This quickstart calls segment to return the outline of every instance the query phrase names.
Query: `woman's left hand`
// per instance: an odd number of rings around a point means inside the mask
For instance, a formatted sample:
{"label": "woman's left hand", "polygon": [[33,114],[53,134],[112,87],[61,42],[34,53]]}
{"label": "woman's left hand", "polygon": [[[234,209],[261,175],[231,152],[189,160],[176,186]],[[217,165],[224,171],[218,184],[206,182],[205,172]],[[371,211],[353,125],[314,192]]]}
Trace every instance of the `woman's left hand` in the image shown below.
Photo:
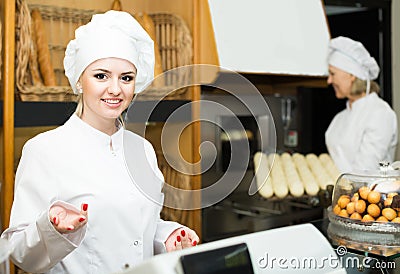
{"label": "woman's left hand", "polygon": [[195,246],[199,243],[199,238],[195,231],[192,230],[186,227],[181,227],[183,228],[176,229],[173,233],[172,232],[168,238],[165,243],[167,252],[176,251],[174,250],[179,250],[190,247]]}

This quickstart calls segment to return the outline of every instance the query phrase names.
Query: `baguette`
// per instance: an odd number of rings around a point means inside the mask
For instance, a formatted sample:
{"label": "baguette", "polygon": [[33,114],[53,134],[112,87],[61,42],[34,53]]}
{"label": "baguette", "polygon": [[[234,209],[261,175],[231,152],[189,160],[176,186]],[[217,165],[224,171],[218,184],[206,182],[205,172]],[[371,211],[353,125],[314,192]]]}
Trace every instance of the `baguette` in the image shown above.
{"label": "baguette", "polygon": [[292,159],[291,155],[288,153],[282,153],[281,156],[282,165],[285,172],[290,193],[295,197],[299,197],[303,195],[304,193],[304,187]]}
{"label": "baguette", "polygon": [[48,45],[48,41],[46,35],[44,26],[40,12],[38,9],[33,9],[31,14],[32,18],[33,26],[33,30],[36,34],[36,46],[37,50],[39,67],[43,80],[45,86],[56,86],[56,80],[54,70],[51,61],[50,53]]}
{"label": "baguette", "polygon": [[316,155],[312,153],[310,153],[305,156],[306,160],[318,183],[321,189],[325,190],[327,185],[334,185],[333,181],[331,177],[321,163]]}
{"label": "baguette", "polygon": [[[39,65],[37,62],[37,49],[35,45],[34,41],[36,41],[36,34],[33,30],[32,33],[32,42],[30,43],[31,49],[29,52],[29,68],[32,84],[34,86],[43,86],[43,81],[39,71]],[[30,29],[33,29],[33,25],[32,28]]]}
{"label": "baguette", "polygon": [[273,154],[268,155],[268,161],[271,167],[271,182],[274,193],[278,198],[284,198],[288,195],[289,191],[288,189],[287,182],[281,163],[280,156],[277,154],[271,153]]}
{"label": "baguette", "polygon": [[111,10],[122,11],[122,6],[120,1],[118,0],[114,0],[112,5]]}
{"label": "baguette", "polygon": [[[31,48],[30,46],[29,63],[29,68],[32,84],[34,86],[43,86],[43,82],[39,71],[37,52],[37,49],[35,45],[34,41],[36,41],[36,32],[32,31],[32,43],[30,43]],[[33,30],[33,25],[32,28]]]}
{"label": "baguette", "polygon": [[309,168],[305,158],[304,155],[298,153],[294,153],[292,156],[294,162],[297,170],[302,181],[305,191],[308,195],[313,196],[317,195],[319,188],[318,184],[314,176]]}
{"label": "baguette", "polygon": [[162,74],[163,73],[161,56],[160,49],[157,42],[156,31],[154,24],[154,22],[151,18],[147,13],[138,13],[140,14],[135,14],[135,18],[139,23],[146,31],[147,32],[154,43],[154,80],[152,84],[155,87],[159,87],[164,85],[165,83],[164,78],[160,76],[160,77],[157,78],[157,76]]}
{"label": "baguette", "polygon": [[256,152],[253,159],[254,163],[255,171],[255,177],[257,185],[257,188],[260,195],[265,198],[269,198],[273,196],[274,192],[273,191],[271,178],[270,173],[270,166],[268,162],[268,159],[265,153],[261,152]]}
{"label": "baguette", "polygon": [[161,86],[165,83],[162,81],[162,77],[156,78],[157,76],[162,74],[163,72],[161,55],[157,40],[156,34],[156,30],[154,22],[150,16],[146,13],[142,13],[142,21],[143,27],[149,35],[154,42],[155,63],[154,70],[154,75],[155,79],[153,83],[154,86]]}
{"label": "baguette", "polygon": [[319,155],[319,159],[322,164],[330,175],[334,182],[336,182],[340,175],[340,173],[332,159],[329,154],[325,153],[323,153]]}

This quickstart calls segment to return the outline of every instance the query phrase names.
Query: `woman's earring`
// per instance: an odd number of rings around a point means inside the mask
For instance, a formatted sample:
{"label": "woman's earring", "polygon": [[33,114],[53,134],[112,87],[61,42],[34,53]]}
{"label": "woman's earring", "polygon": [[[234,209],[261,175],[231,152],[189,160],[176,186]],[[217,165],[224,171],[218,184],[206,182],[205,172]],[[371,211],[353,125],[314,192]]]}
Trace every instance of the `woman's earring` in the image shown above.
{"label": "woman's earring", "polygon": [[77,91],[80,95],[81,94],[83,93],[83,89],[82,89],[81,85],[77,85]]}

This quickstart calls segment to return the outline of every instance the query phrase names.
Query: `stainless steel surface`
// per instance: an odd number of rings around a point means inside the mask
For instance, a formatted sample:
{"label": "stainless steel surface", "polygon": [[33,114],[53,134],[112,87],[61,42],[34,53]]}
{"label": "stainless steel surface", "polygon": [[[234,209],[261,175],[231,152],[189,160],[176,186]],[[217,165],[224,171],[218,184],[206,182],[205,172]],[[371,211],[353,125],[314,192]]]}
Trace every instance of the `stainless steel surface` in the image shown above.
{"label": "stainless steel surface", "polygon": [[[288,132],[302,132],[298,127],[299,107],[296,95],[278,95],[262,96],[269,108],[269,114],[262,109],[252,109],[251,113],[239,99],[231,95],[224,95],[202,94],[202,100],[211,101],[224,106],[231,110],[230,116],[223,111],[206,104],[201,109],[203,119],[210,123],[202,123],[201,133],[202,143],[209,142],[214,145],[215,150],[207,150],[206,145],[202,149],[202,188],[215,184],[223,176],[234,178],[236,169],[231,170],[228,174],[224,174],[226,170],[226,164],[233,164],[234,168],[236,163],[230,163],[230,151],[226,150],[226,146],[223,142],[225,134],[220,128],[229,129],[230,117],[237,117],[243,124],[246,131],[250,132],[248,140],[251,153],[246,174],[236,189],[228,196],[218,203],[202,210],[202,217],[203,228],[202,235],[203,241],[210,241],[237,235],[300,223],[321,218],[324,210],[317,197],[303,197],[295,199],[289,196],[285,199],[279,199],[275,198],[267,200],[256,194],[251,197],[248,193],[254,177],[253,162],[254,153],[258,151],[271,152],[280,152],[299,148],[293,146],[293,142],[289,142],[287,137]],[[246,102],[252,102],[261,98],[259,97],[247,97]],[[207,204],[207,197],[203,197],[202,204]],[[260,140],[272,141],[274,138],[276,142],[260,142]],[[214,162],[211,168],[207,163]],[[223,187],[218,191],[224,191]],[[219,196],[222,193],[214,193]]]}
{"label": "stainless steel surface", "polygon": [[271,198],[267,200],[257,194],[252,196],[246,196],[246,193],[234,193],[219,203],[203,210],[203,241],[211,241],[228,237],[285,226],[303,223],[323,217],[323,209],[319,204],[318,198],[305,196],[298,198],[288,197],[284,199]]}

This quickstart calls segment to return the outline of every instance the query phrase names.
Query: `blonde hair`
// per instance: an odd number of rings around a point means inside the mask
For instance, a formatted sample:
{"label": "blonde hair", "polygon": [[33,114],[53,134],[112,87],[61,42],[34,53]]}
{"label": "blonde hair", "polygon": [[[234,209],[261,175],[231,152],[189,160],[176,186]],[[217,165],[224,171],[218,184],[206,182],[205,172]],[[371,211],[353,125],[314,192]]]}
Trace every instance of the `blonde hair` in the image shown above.
{"label": "blonde hair", "polygon": [[[362,80],[356,77],[355,81],[353,82],[352,87],[350,94],[353,95],[361,95],[361,94],[366,92],[367,88],[367,82],[366,80]],[[369,93],[374,92],[379,94],[380,92],[380,88],[378,84],[374,81],[371,80],[370,83],[370,89]]]}
{"label": "blonde hair", "polygon": [[77,106],[75,112],[75,114],[79,117],[81,117],[83,112],[83,101],[82,97],[83,97],[81,93],[79,95],[78,93],[77,100]]}

